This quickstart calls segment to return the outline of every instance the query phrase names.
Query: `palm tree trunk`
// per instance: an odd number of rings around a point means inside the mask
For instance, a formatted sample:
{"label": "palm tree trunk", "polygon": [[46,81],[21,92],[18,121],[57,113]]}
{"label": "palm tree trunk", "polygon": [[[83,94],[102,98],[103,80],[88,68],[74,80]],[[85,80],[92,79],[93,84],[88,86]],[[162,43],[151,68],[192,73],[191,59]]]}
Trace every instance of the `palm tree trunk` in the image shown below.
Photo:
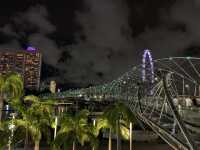
{"label": "palm tree trunk", "polygon": [[40,146],[39,148],[40,142],[41,141],[35,141],[35,143],[34,150],[39,150]]}
{"label": "palm tree trunk", "polygon": [[73,141],[73,150],[77,149],[76,148],[76,143],[77,142]]}
{"label": "palm tree trunk", "polygon": [[132,150],[132,122],[130,122],[130,130],[129,128],[130,132],[129,130],[130,140],[130,150]]}
{"label": "palm tree trunk", "polygon": [[24,150],[28,149],[28,127],[26,122],[26,132],[24,144]]}
{"label": "palm tree trunk", "polygon": [[28,139],[27,132],[25,136],[24,146],[24,150],[28,149]]}
{"label": "palm tree trunk", "polygon": [[109,134],[109,139],[108,150],[112,150],[112,129],[110,127]]}
{"label": "palm tree trunk", "polygon": [[4,97],[0,96],[0,122],[2,118],[3,109],[3,105],[4,103],[3,98]]}
{"label": "palm tree trunk", "polygon": [[121,150],[121,139],[119,131],[120,132],[119,124],[119,120],[117,120],[116,122],[117,134],[116,132],[117,136],[117,150]]}

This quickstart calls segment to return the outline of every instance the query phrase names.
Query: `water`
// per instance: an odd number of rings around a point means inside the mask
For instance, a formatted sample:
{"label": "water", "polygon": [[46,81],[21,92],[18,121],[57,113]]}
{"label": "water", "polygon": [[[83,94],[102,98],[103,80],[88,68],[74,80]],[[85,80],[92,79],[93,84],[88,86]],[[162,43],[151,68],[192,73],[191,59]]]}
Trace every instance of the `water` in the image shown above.
{"label": "water", "polygon": [[[133,142],[133,150],[172,150],[166,143],[152,142]],[[100,144],[99,150],[107,150],[108,148],[107,141],[104,141],[102,145]],[[129,142],[122,142],[122,150],[129,150]],[[116,143],[114,140],[112,143],[112,150],[116,150],[117,149],[116,147]]]}

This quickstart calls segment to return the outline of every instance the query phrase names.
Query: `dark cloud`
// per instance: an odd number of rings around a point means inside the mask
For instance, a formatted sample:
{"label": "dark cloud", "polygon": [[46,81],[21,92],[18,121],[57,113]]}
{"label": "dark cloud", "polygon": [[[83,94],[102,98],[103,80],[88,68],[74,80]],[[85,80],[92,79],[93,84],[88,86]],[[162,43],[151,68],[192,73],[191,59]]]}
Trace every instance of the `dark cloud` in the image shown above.
{"label": "dark cloud", "polygon": [[[156,0],[153,2],[148,1],[114,0],[83,0],[81,5],[82,9],[73,7],[73,10],[68,10],[64,11],[65,5],[62,5],[60,11],[54,8],[51,3],[51,7],[42,5],[35,5],[15,14],[10,21],[0,28],[0,37],[1,43],[0,48],[21,49],[24,44],[29,43],[36,47],[42,51],[46,68],[52,68],[45,71],[48,77],[53,74],[53,78],[61,82],[70,83],[75,83],[81,86],[85,86],[89,84],[100,84],[111,81],[119,76],[136,64],[140,63],[143,50],[146,48],[152,49],[153,57],[157,58],[190,54],[188,51],[194,51],[189,48],[195,45],[195,49],[198,49],[200,32],[199,27],[200,23],[199,19],[200,15],[199,9],[200,5],[197,0],[182,0],[163,2]],[[7,42],[2,41],[3,37],[7,37]]]}
{"label": "dark cloud", "polygon": [[56,29],[54,25],[52,25],[48,19],[49,16],[47,10],[44,6],[39,5],[35,5],[37,6],[31,7],[25,12],[21,13],[20,13],[15,17],[13,18],[14,22],[18,25],[19,28],[20,25],[24,27],[22,28],[28,28],[30,30],[31,25],[34,29],[35,26],[37,32],[46,35],[44,34],[49,34],[55,31]]}
{"label": "dark cloud", "polygon": [[130,12],[129,15],[129,23],[132,29],[132,36],[135,37],[146,31],[147,28],[154,29],[159,27],[162,23],[162,17],[161,15],[164,11],[164,13],[168,12],[169,8],[176,2],[173,0],[162,1],[158,0],[125,0],[127,1]]}
{"label": "dark cloud", "polygon": [[94,45],[98,47],[112,48],[113,50],[117,51],[125,47],[132,47],[132,44],[130,39],[131,31],[128,24],[128,17],[129,11],[125,3],[121,0],[100,0],[102,1],[96,0],[91,1],[89,0],[85,0],[85,2],[88,8],[88,11],[84,13],[77,13],[77,19],[78,23],[82,26],[83,30],[83,33],[86,38],[86,42]]}
{"label": "dark cloud", "polygon": [[10,42],[5,43],[0,46],[3,50],[5,48],[19,50],[24,48],[28,44],[32,45],[38,49],[42,52],[45,63],[55,66],[57,65],[57,62],[60,56],[60,51],[55,42],[48,37],[48,33],[49,34],[53,33],[56,29],[56,27],[49,22],[48,18],[48,14],[47,10],[44,6],[38,5],[31,7],[24,12],[20,12],[13,16],[12,21],[12,22],[3,26],[0,30],[2,33],[10,37]]}
{"label": "dark cloud", "polygon": [[174,56],[185,56],[186,52],[184,51],[189,51],[192,49],[193,45],[197,46],[199,42],[199,28],[198,28],[200,24],[198,20],[199,16],[199,4],[198,2],[194,0],[190,1],[184,0],[178,0],[166,9],[160,9],[159,18],[159,23],[155,25],[157,26],[150,27],[147,22],[146,27],[143,32],[138,35],[139,36],[134,37],[134,42],[136,49],[142,49],[146,47],[151,48],[155,59],[156,58],[160,58]]}
{"label": "dark cloud", "polygon": [[[122,73],[133,63],[134,49],[134,45],[133,41],[131,37],[131,30],[129,26],[128,21],[129,10],[126,3],[121,0],[96,0],[92,1],[88,0],[85,0],[85,5],[87,9],[83,12],[77,12],[76,20],[82,29],[82,31],[77,33],[76,44],[67,47],[69,50],[71,58],[72,57],[71,61],[67,65],[67,69],[70,74],[67,74],[68,78],[69,79],[80,84],[90,83],[94,84],[112,80],[114,78],[118,77]],[[84,78],[84,80],[81,79]]]}
{"label": "dark cloud", "polygon": [[[189,1],[185,0],[177,0],[177,1],[173,7],[171,7],[171,10],[169,15],[169,19],[165,21],[170,21],[174,23],[182,25],[182,35],[185,37],[181,40],[176,42],[183,46],[182,50],[187,51],[194,51],[192,50],[193,48],[195,49],[200,46],[199,41],[200,43],[200,28],[199,30],[200,23],[199,19],[200,15],[200,5],[199,0],[193,0]],[[180,47],[178,47],[174,50],[180,50]],[[195,53],[192,55],[195,56]],[[191,52],[188,53],[192,54]]]}

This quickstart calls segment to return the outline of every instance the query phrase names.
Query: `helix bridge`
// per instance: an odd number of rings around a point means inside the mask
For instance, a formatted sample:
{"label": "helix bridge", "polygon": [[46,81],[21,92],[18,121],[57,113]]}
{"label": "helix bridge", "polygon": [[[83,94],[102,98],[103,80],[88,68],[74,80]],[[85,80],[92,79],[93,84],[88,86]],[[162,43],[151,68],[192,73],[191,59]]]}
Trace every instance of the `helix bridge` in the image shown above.
{"label": "helix bridge", "polygon": [[42,98],[66,98],[83,99],[87,101],[121,101],[129,107],[137,119],[148,126],[158,135],[174,149],[193,150],[200,149],[200,58],[188,57],[175,57],[153,60],[149,50],[145,50],[142,61],[142,64],[136,66],[115,80],[107,84],[74,90],[70,90],[54,94],[50,94],[42,95]]}

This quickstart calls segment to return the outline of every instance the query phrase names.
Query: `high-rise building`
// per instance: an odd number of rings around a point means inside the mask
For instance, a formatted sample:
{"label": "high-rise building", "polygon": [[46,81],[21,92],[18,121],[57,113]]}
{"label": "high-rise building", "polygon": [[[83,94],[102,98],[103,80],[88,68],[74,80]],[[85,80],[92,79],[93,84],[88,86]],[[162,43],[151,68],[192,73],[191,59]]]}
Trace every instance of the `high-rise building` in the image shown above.
{"label": "high-rise building", "polygon": [[49,88],[50,92],[55,94],[56,92],[56,82],[55,81],[51,81],[50,83],[50,87]]}
{"label": "high-rise building", "polygon": [[12,72],[16,72],[20,74],[21,74],[22,77],[24,82],[25,88],[32,90],[37,90],[39,89],[40,81],[41,66],[42,56],[40,52],[35,50],[36,51],[28,51],[30,50],[25,51],[21,50],[23,51],[6,51],[0,52],[0,74],[6,74]]}

